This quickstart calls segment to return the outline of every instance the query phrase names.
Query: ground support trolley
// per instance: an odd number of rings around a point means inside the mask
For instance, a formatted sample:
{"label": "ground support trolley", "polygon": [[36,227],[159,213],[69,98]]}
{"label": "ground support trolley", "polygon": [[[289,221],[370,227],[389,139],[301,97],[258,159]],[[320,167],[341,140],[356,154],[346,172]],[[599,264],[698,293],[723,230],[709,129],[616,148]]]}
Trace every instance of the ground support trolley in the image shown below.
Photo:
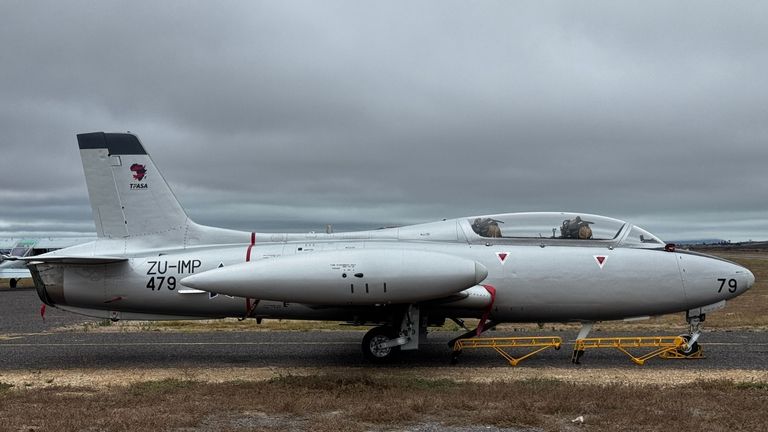
{"label": "ground support trolley", "polygon": [[[510,365],[516,366],[522,361],[548,348],[560,349],[562,343],[562,339],[556,336],[554,337],[547,336],[543,337],[512,337],[490,338],[477,338],[459,339],[454,343],[451,363],[455,364],[463,349],[471,349],[490,348],[496,351],[509,361]],[[517,357],[513,356],[506,351],[505,348],[535,348],[521,356]]]}
{"label": "ground support trolley", "polygon": [[[586,350],[591,349],[611,348],[619,350],[628,356],[635,363],[642,366],[646,360],[658,356],[665,358],[695,358],[693,357],[688,357],[681,353],[685,346],[686,342],[684,338],[680,336],[655,336],[653,337],[622,337],[588,338],[579,339],[575,340],[572,362],[578,364],[581,356]],[[637,356],[628,351],[636,348],[655,348],[654,350],[643,355]]]}

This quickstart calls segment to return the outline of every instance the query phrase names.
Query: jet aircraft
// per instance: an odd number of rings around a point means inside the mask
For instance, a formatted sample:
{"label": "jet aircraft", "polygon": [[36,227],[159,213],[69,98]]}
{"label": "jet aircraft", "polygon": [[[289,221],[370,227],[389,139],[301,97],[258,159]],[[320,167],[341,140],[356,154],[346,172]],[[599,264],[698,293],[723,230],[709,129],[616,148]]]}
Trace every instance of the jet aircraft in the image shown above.
{"label": "jet aircraft", "polygon": [[[6,250],[9,256],[20,257],[25,257],[37,255],[70,246],[96,240],[92,238],[49,237],[51,238],[38,238],[24,239],[4,238],[0,239],[0,250]],[[19,283],[27,279],[31,280],[31,276],[30,272],[23,261],[5,261],[3,251],[0,255],[0,286],[6,286],[11,289],[16,288]]]}
{"label": "jet aircraft", "polygon": [[690,325],[687,350],[695,346],[705,314],[751,288],[755,278],[748,269],[727,260],[676,249],[640,227],[616,219],[584,213],[561,212],[482,215],[386,229],[341,233],[277,233],[245,232],[199,225],[189,218],[138,138],[134,134],[96,132],[77,135],[98,240],[33,257],[22,257],[31,270],[39,297],[46,305],[99,318],[150,320],[229,317],[334,320],[374,326],[362,339],[363,354],[371,361],[387,361],[403,350],[416,350],[425,340],[428,326],[440,326],[448,319],[480,318],[478,328],[465,336],[474,336],[501,322],[582,322],[585,334],[594,321],[638,318],[685,311]]}

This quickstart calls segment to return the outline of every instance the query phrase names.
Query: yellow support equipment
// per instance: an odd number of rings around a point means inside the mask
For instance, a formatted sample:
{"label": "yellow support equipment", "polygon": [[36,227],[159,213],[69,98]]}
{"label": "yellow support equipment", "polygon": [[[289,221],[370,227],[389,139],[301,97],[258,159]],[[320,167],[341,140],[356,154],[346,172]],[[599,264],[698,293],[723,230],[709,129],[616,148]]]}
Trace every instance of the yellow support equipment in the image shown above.
{"label": "yellow support equipment", "polygon": [[[578,360],[580,353],[588,349],[609,348],[614,348],[626,354],[635,363],[642,366],[646,360],[658,356],[665,358],[673,358],[665,356],[673,356],[675,352],[685,344],[685,340],[679,336],[656,336],[654,337],[619,337],[597,338],[586,338],[576,340],[574,348],[574,359]],[[627,350],[634,348],[656,348],[656,349],[644,355],[638,356],[632,354]]]}
{"label": "yellow support equipment", "polygon": [[[474,338],[460,339],[455,342],[453,349],[453,359],[455,360],[458,355],[464,349],[492,348],[509,361],[510,365],[514,366],[518,365],[521,361],[534,355],[548,348],[560,349],[563,341],[560,337],[548,337],[514,337],[492,338]],[[514,357],[504,350],[504,348],[538,348],[519,357]]]}
{"label": "yellow support equipment", "polygon": [[662,353],[659,358],[666,359],[700,359],[705,358],[703,350],[700,346],[698,350],[687,355],[675,350]]}

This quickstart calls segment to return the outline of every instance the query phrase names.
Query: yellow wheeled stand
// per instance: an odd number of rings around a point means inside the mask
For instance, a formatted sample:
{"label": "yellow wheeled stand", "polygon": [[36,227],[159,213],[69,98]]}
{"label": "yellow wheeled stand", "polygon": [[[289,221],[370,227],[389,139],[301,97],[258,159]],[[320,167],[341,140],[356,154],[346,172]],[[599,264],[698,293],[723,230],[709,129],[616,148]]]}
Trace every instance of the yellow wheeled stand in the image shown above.
{"label": "yellow wheeled stand", "polygon": [[[509,361],[510,365],[517,366],[521,361],[549,348],[560,349],[563,341],[560,337],[548,337],[515,337],[493,338],[477,338],[459,339],[454,344],[451,362],[455,364],[463,349],[469,349],[490,348],[496,351]],[[514,357],[504,350],[504,348],[535,348],[535,349],[519,357]]]}
{"label": "yellow wheeled stand", "polygon": [[[648,359],[659,356],[666,359],[689,358],[703,358],[701,348],[687,356],[681,352],[686,343],[685,339],[680,336],[656,336],[654,337],[624,337],[590,338],[579,339],[575,342],[572,363],[579,363],[579,359],[584,352],[589,349],[612,348],[619,350],[628,356],[635,363],[642,366]],[[637,356],[628,351],[635,348],[656,348],[647,354]]]}
{"label": "yellow wheeled stand", "polygon": [[684,354],[683,352],[676,350],[662,353],[659,357],[663,359],[700,359],[705,358],[703,350],[700,346],[697,350],[695,350],[689,354]]}

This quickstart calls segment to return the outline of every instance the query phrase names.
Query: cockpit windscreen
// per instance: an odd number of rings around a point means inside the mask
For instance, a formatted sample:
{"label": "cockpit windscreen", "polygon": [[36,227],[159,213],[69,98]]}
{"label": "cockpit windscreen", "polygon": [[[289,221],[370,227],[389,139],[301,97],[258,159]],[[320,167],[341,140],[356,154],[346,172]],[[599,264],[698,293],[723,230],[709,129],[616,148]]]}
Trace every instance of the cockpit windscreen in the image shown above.
{"label": "cockpit windscreen", "polygon": [[493,216],[486,216],[471,218],[469,222],[474,232],[482,237],[495,238],[516,238],[520,239],[531,238],[563,239],[578,240],[613,240],[618,236],[625,224],[623,221],[596,215],[561,213],[519,213]]}

